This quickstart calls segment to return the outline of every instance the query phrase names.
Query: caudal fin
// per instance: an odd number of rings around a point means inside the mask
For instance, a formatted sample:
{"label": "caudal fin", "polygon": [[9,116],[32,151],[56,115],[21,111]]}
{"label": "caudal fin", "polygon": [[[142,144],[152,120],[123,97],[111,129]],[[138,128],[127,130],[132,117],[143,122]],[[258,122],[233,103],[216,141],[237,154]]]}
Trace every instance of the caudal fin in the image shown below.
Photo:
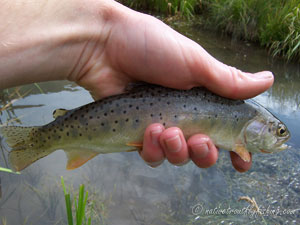
{"label": "caudal fin", "polygon": [[24,169],[40,158],[44,157],[50,153],[52,153],[48,151],[44,151],[40,150],[35,142],[36,141],[35,134],[37,130],[38,132],[39,127],[28,127],[8,126],[0,127],[0,132],[5,139],[8,146],[12,148],[9,154],[9,160],[12,167],[15,171],[20,171]]}

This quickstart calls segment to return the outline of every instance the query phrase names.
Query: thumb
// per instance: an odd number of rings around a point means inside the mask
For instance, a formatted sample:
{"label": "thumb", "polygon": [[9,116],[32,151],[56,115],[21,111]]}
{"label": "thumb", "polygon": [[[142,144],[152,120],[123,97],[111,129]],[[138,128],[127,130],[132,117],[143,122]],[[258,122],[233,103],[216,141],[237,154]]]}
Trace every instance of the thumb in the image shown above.
{"label": "thumb", "polygon": [[230,66],[224,64],[217,60],[207,53],[204,49],[199,46],[201,48],[197,50],[198,58],[197,62],[193,62],[192,70],[195,75],[194,78],[200,85],[204,86],[213,92],[225,97],[236,99],[244,99],[253,97],[263,92],[272,86],[274,79],[273,74],[268,71],[253,73],[242,72],[242,71]]}

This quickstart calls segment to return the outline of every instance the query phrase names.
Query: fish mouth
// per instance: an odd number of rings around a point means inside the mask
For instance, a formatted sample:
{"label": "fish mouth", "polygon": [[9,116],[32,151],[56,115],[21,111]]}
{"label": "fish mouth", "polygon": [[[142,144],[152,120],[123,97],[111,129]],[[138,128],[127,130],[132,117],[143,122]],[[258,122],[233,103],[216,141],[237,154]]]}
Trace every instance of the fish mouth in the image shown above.
{"label": "fish mouth", "polygon": [[284,143],[289,140],[290,136],[289,134],[288,136],[287,136],[283,138],[278,139],[274,147],[275,147],[276,150],[281,151],[285,150],[291,146],[288,145]]}
{"label": "fish mouth", "polygon": [[272,150],[274,151],[269,151],[262,149],[259,150],[263,153],[269,153],[278,152],[288,149],[286,148],[290,148],[290,146],[286,144],[282,143],[279,143],[279,145],[276,145],[274,149]]}
{"label": "fish mouth", "polygon": [[275,149],[278,151],[282,151],[288,149],[290,146],[282,142],[284,142],[287,140],[280,140],[278,141],[277,142],[275,146]]}

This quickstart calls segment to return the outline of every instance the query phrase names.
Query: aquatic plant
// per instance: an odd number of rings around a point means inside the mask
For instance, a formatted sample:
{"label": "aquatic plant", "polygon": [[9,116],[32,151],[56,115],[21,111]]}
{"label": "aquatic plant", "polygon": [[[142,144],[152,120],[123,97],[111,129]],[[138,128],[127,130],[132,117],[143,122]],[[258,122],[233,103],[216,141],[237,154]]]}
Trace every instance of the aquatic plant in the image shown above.
{"label": "aquatic plant", "polygon": [[[81,184],[79,191],[78,197],[74,198],[75,210],[75,217],[76,225],[91,225],[91,214],[87,219],[86,215],[86,208],[88,196],[88,191],[85,192],[85,186]],[[72,205],[70,193],[66,191],[66,187],[65,186],[63,177],[61,177],[61,182],[63,187],[65,198],[66,210],[67,214],[68,222],[69,225],[74,225],[73,220]]]}
{"label": "aquatic plant", "polygon": [[19,172],[15,172],[10,169],[2,167],[0,167],[0,172],[5,172],[10,173],[21,174]]}

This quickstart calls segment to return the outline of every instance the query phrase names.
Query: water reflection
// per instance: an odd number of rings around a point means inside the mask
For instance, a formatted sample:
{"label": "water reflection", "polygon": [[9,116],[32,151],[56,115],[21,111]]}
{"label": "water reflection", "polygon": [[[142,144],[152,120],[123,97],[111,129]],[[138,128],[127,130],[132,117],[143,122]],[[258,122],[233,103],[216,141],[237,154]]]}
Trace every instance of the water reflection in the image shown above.
{"label": "water reflection", "polygon": [[[253,166],[250,171],[244,174],[237,173],[232,167],[227,152],[221,150],[218,164],[208,169],[199,169],[191,163],[183,167],[176,167],[166,162],[161,166],[154,169],[147,166],[136,153],[123,153],[103,155],[96,157],[77,170],[71,171],[65,171],[66,158],[62,150],[40,160],[28,168],[20,175],[1,173],[2,195],[0,202],[0,215],[2,219],[6,218],[8,224],[66,224],[64,209],[63,193],[59,183],[61,174],[64,176],[66,184],[72,184],[75,191],[80,183],[86,183],[91,194],[91,200],[96,201],[94,224],[205,224],[299,224],[300,220],[299,213],[286,215],[268,216],[256,216],[228,214],[211,214],[203,212],[193,215],[193,207],[200,204],[204,209],[225,209],[229,207],[233,209],[240,209],[248,207],[250,203],[238,201],[238,197],[245,196],[255,197],[259,207],[267,207],[285,209],[296,209],[300,204],[300,181],[299,177],[300,167],[299,141],[300,133],[299,94],[300,75],[299,64],[288,64],[267,57],[266,52],[252,45],[234,42],[225,38],[218,38],[216,34],[208,33],[200,30],[196,27],[185,27],[178,24],[176,27],[197,41],[216,57],[224,62],[248,71],[269,70],[273,71],[276,76],[275,84],[269,91],[255,98],[259,103],[265,106],[287,124],[292,135],[290,142],[292,148],[279,154],[269,155],[258,154],[254,155]],[[52,121],[52,112],[57,108],[74,108],[93,101],[88,92],[70,82],[49,82],[38,84],[43,93],[34,85],[26,85],[19,90],[21,95],[30,91],[25,97],[16,101],[1,114],[1,124],[9,121],[13,124],[34,125],[41,125]],[[11,90],[2,92],[0,107],[9,104],[9,97],[15,90]],[[0,165],[4,167],[8,151],[3,150],[3,156],[0,160]],[[12,98],[18,98],[18,94]]]}

